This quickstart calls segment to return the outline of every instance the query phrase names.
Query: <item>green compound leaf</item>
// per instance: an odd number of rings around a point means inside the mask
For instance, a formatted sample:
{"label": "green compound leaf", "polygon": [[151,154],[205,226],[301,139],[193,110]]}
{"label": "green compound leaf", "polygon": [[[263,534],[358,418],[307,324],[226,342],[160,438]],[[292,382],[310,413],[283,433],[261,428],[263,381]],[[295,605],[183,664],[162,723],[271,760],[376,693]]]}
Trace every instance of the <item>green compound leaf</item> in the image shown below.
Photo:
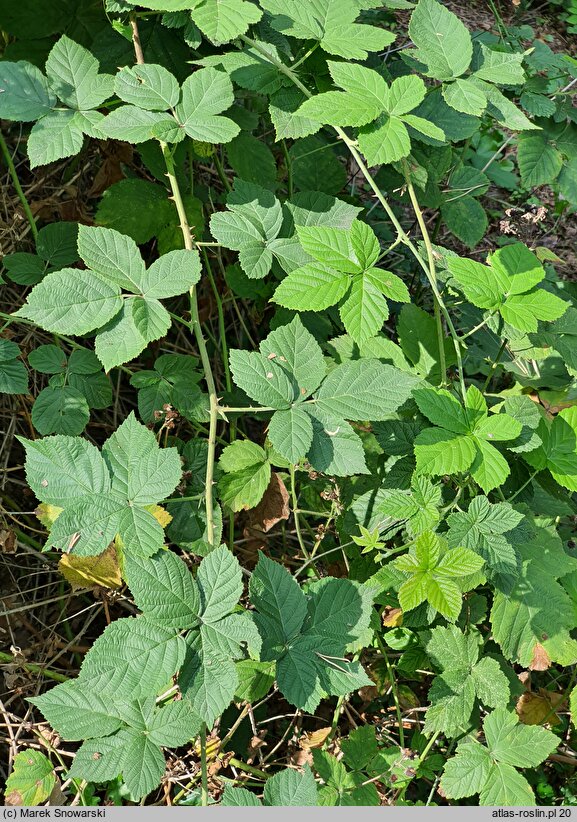
{"label": "green compound leaf", "polygon": [[176,449],[159,449],[153,433],[137,422],[132,413],[104,445],[102,455],[88,443],[59,435],[34,444],[23,440],[27,453],[27,473],[31,487],[42,501],[65,508],[55,521],[47,544],[88,556],[101,553],[118,532],[125,550],[148,556],[155,554],[163,544],[163,529],[146,507],[169,496],[181,478],[182,468]]}
{"label": "green compound leaf", "polygon": [[465,741],[458,746],[456,755],[446,763],[441,781],[441,786],[449,798],[458,799],[478,793],[481,805],[511,806],[536,804],[534,794],[526,779],[516,771],[514,767],[535,767],[546,759],[557,747],[559,740],[553,733],[541,727],[520,724],[517,717],[503,708],[499,708],[486,716],[484,723],[486,747],[477,743]]}
{"label": "green compound leaf", "polygon": [[502,577],[517,577],[520,567],[520,559],[514,544],[516,541],[514,535],[505,536],[512,531],[523,521],[523,515],[513,509],[511,505],[504,503],[491,504],[485,496],[477,496],[471,503],[467,512],[451,513],[448,518],[449,531],[447,536],[450,546],[462,545],[477,552],[485,560],[487,574],[500,586]]}
{"label": "green compound leaf", "polygon": [[425,532],[417,538],[414,550],[393,561],[393,566],[408,578],[402,584],[399,590],[399,601],[403,610],[411,610],[426,601],[450,621],[456,620],[460,612],[462,604],[462,592],[456,580],[474,573],[483,567],[483,560],[469,549],[459,548],[448,550],[445,541],[431,532]]}
{"label": "green compound leaf", "polygon": [[[91,270],[64,269],[50,274],[29,293],[27,302],[17,314],[35,320],[42,328],[60,333],[83,334],[98,329],[95,346],[96,354],[107,370],[137,356],[148,343],[165,335],[170,325],[170,316],[156,298],[173,296],[187,291],[200,278],[200,259],[197,251],[171,251],[155,262],[146,270],[138,248],[132,239],[112,229],[81,226],[79,231],[78,246],[80,255]],[[122,288],[134,295],[131,299],[120,293]]]}
{"label": "green compound leaf", "polygon": [[521,559],[521,568],[518,579],[512,589],[496,592],[491,613],[492,631],[506,658],[528,667],[534,664],[543,665],[543,659],[558,662],[563,665],[573,664],[577,657],[577,644],[570,636],[573,624],[569,595],[559,581],[577,569],[576,560],[564,553],[560,539],[552,530],[539,527],[531,540],[518,543],[516,547]]}
{"label": "green compound leaf", "polygon": [[213,214],[210,221],[210,230],[215,239],[227,248],[238,251],[240,265],[249,278],[258,279],[263,278],[270,270],[273,260],[273,241],[278,237],[283,221],[282,206],[272,192],[253,183],[242,181],[237,178],[233,191],[227,197],[227,211]]}

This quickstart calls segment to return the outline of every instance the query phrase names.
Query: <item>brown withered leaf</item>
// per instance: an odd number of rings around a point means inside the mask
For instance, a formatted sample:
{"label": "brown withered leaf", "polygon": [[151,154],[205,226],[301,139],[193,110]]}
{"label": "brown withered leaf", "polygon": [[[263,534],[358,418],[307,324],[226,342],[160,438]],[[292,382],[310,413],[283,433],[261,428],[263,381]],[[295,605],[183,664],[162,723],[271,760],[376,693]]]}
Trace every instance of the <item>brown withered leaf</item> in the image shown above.
{"label": "brown withered leaf", "polygon": [[302,735],[299,740],[299,744],[301,748],[306,749],[321,748],[322,746],[329,736],[332,730],[330,726],[327,726],[311,732],[307,732]]}
{"label": "brown withered leaf", "polygon": [[564,695],[553,692],[540,688],[538,692],[527,691],[517,700],[516,711],[521,722],[528,725],[541,725],[545,723],[552,725],[559,725],[562,721],[555,711],[561,708],[564,701]]}
{"label": "brown withered leaf", "polygon": [[5,553],[15,553],[17,544],[16,535],[14,531],[6,529],[0,529],[0,552]]}
{"label": "brown withered leaf", "polygon": [[94,557],[84,557],[67,554],[63,555],[58,564],[59,571],[70,583],[73,589],[98,587],[107,588],[117,588],[121,586],[122,579],[115,546],[111,544],[101,555]]}
{"label": "brown withered leaf", "polygon": [[290,514],[288,492],[283,482],[278,474],[273,472],[268,486],[259,504],[253,509],[248,512],[248,527],[266,533],[275,525],[282,520],[287,520]]}
{"label": "brown withered leaf", "polygon": [[536,643],[533,652],[531,662],[529,666],[529,670],[536,671],[543,671],[548,669],[552,663],[549,655],[543,645]]}

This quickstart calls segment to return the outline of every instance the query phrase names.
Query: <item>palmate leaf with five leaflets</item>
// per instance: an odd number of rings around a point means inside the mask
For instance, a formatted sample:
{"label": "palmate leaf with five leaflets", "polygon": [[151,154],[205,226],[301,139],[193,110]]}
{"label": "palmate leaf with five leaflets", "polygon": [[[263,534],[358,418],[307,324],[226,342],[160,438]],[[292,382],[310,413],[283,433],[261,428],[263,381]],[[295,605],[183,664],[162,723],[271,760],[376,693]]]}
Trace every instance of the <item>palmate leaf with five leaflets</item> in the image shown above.
{"label": "palmate leaf with five leaflets", "polygon": [[514,533],[525,517],[509,504],[504,502],[492,504],[485,496],[478,496],[472,500],[467,511],[461,511],[450,514],[447,520],[449,527],[447,538],[450,545],[454,547],[461,545],[477,552],[485,561],[485,570],[489,579],[500,589],[509,590],[519,575],[520,567],[520,556],[515,546],[517,542],[523,542],[526,538],[526,529],[521,529],[518,538]]}
{"label": "palmate leaf with five leaflets", "polygon": [[252,399],[266,408],[275,410],[269,429],[269,436],[274,448],[289,461],[294,462],[306,456],[317,470],[342,476],[367,472],[361,442],[346,420],[359,421],[384,419],[408,399],[417,380],[411,375],[373,359],[345,362],[338,366],[325,378],[326,367],[320,347],[297,315],[289,325],[276,328],[261,344],[259,353],[236,350],[230,351],[230,363],[235,382]]}
{"label": "palmate leaf with five leaflets", "polygon": [[428,419],[439,427],[425,429],[415,438],[415,452],[418,473],[429,475],[464,473],[469,472],[486,493],[504,482],[510,472],[509,464],[492,443],[517,439],[522,429],[522,424],[505,413],[488,415],[486,403],[478,389],[471,385],[467,392],[465,408],[448,390],[429,387],[415,390],[414,396],[420,410]]}
{"label": "palmate leaf with five leaflets", "polygon": [[577,659],[577,643],[570,634],[574,626],[573,600],[564,586],[564,581],[577,570],[577,560],[566,553],[560,538],[553,527],[538,525],[531,539],[521,542],[516,546],[521,562],[519,577],[511,590],[499,590],[495,593],[491,614],[491,621],[494,639],[500,646],[505,657],[526,667],[531,667],[542,670],[555,661],[563,665],[573,665]]}
{"label": "palmate leaf with five leaflets", "polygon": [[[0,101],[0,116],[10,120],[27,121],[37,120],[28,138],[27,149],[32,167],[43,165],[79,152],[82,147],[85,133],[90,136],[98,135],[98,127],[105,117],[95,110],[113,94],[113,76],[99,73],[99,62],[87,49],[63,35],[51,49],[46,64],[46,77],[34,66],[24,62],[15,63],[5,62],[0,70],[0,85],[3,91]],[[57,97],[66,108],[57,108]]]}
{"label": "palmate leaf with five leaflets", "polygon": [[152,341],[164,336],[170,327],[170,316],[158,300],[185,292],[199,280],[201,271],[200,258],[197,251],[177,250],[165,254],[146,269],[140,251],[132,239],[112,229],[80,226],[78,242],[79,254],[89,268],[85,270],[65,268],[48,274],[30,293],[25,304],[15,315],[31,319],[46,330],[58,333],[80,335],[97,330],[95,346],[96,354],[107,371],[134,358]]}
{"label": "palmate leaf with five leaflets", "polygon": [[486,716],[484,722],[485,745],[481,745],[475,740],[460,742],[456,755],[446,763],[441,781],[441,787],[448,798],[459,799],[478,793],[480,805],[498,806],[535,805],[534,793],[528,782],[515,768],[535,768],[549,756],[557,747],[559,740],[552,732],[540,727],[520,724],[518,718],[503,708],[499,708]]}
{"label": "palmate leaf with five leaflets", "polygon": [[344,655],[362,638],[364,644],[370,620],[373,590],[351,580],[326,578],[310,585],[306,595],[286,569],[261,554],[249,585],[251,601],[256,608],[255,621],[262,638],[261,660],[276,660],[277,680],[279,689],[291,704],[309,711],[314,710],[322,698],[329,695],[342,695],[371,682],[358,662],[350,662]]}
{"label": "palmate leaf with five leaflets", "polygon": [[380,74],[371,69],[353,64],[329,62],[329,68],[333,82],[343,91],[328,91],[306,100],[297,111],[297,115],[316,120],[319,124],[360,127],[358,139],[360,148],[370,165],[395,162],[409,155],[411,144],[407,124],[415,131],[435,140],[444,141],[445,136],[442,130],[429,121],[409,113],[423,101],[427,89],[421,78],[411,75],[398,78],[389,86]]}
{"label": "palmate leaf with five leaflets", "polygon": [[59,435],[37,441],[22,440],[27,453],[26,468],[28,483],[41,501],[64,509],[53,524],[47,544],[83,556],[93,556],[102,553],[117,533],[120,537],[124,551],[152,557],[162,545],[164,537],[163,528],[147,507],[170,496],[180,479],[183,468],[175,448],[160,449],[152,432],[136,421],[133,413],[126,420],[103,445],[102,454],[86,441]]}
{"label": "palmate leaf with five leaflets", "polygon": [[536,255],[520,242],[504,247],[490,255],[488,267],[472,260],[449,256],[447,260],[448,268],[456,284],[472,304],[493,313],[498,313],[507,324],[521,332],[537,332],[538,321],[553,321],[559,319],[569,307],[568,303],[545,289],[536,287],[545,278],[545,270]]}
{"label": "palmate leaf with five leaflets", "polygon": [[273,299],[282,306],[299,311],[321,311],[335,304],[339,304],[341,318],[349,334],[359,345],[376,335],[390,314],[385,297],[395,301],[410,302],[410,295],[403,281],[391,272],[375,267],[380,251],[379,243],[374,233],[365,223],[355,220],[349,230],[320,226],[297,227],[297,232],[302,249],[315,260],[289,273],[276,290]]}
{"label": "palmate leaf with five leaflets", "polygon": [[486,656],[479,660],[482,644],[481,635],[473,629],[465,635],[455,626],[438,626],[432,630],[426,649],[429,656],[443,672],[433,680],[428,696],[430,704],[425,717],[425,733],[442,732],[451,736],[457,735],[460,730],[468,730],[476,700],[491,708],[505,707],[509,701],[510,693],[508,680],[496,659]]}
{"label": "palmate leaf with five leaflets", "polygon": [[455,621],[461,612],[463,591],[458,582],[459,579],[468,577],[479,571],[484,564],[482,558],[470,550],[462,547],[449,549],[444,539],[429,531],[417,536],[414,549],[393,561],[393,566],[406,578],[399,588],[398,594],[401,607],[405,612],[411,610],[426,601],[431,608],[437,611],[450,621]]}

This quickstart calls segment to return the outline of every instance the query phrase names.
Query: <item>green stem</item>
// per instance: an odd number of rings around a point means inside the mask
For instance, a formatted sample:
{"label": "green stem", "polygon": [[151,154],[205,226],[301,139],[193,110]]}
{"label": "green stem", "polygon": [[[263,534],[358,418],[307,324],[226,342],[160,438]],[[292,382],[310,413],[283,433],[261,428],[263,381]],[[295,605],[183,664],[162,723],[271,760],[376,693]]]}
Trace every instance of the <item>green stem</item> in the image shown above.
{"label": "green stem", "polygon": [[293,183],[292,164],[290,156],[286,145],[286,141],[282,140],[281,144],[284,158],[286,163],[287,171],[287,183],[288,195],[290,199],[293,195]]}
{"label": "green stem", "polygon": [[265,780],[269,779],[269,774],[242,761],[232,757],[229,761],[229,764],[234,767],[258,777]]}
{"label": "green stem", "polygon": [[201,803],[203,807],[207,807],[209,803],[208,780],[207,762],[206,739],[206,725],[203,721],[201,728],[200,735],[201,759]]}
{"label": "green stem", "polygon": [[216,151],[213,156],[213,160],[219,177],[223,185],[227,192],[231,192],[232,188],[226,176],[225,170],[219,157]]}
{"label": "green stem", "polygon": [[5,664],[12,664],[17,665],[34,674],[41,675],[60,683],[69,681],[69,677],[63,675],[52,671],[38,664],[25,662],[20,661],[17,657],[15,657],[8,653],[0,652],[0,663]]}
{"label": "green stem", "polygon": [[496,370],[499,364],[504,351],[507,344],[507,339],[504,339],[499,349],[496,357],[492,365],[483,387],[483,393],[486,394],[490,384]]}
{"label": "green stem", "polygon": [[36,241],[38,233],[37,226],[28,201],[20,184],[17,172],[8,147],[2,134],[0,132],[0,149],[7,165],[10,176],[19,199],[21,203],[30,226],[34,240]]}
{"label": "green stem", "polygon": [[506,500],[510,504],[532,481],[539,472],[539,469],[532,472],[527,480]]}
{"label": "green stem", "polygon": [[404,747],[404,731],[402,719],[402,713],[396,687],[396,683],[393,670],[391,665],[384,645],[380,637],[376,634],[377,643],[384,658],[387,671],[391,685],[391,691],[395,707],[399,731],[399,743],[401,747]]}
{"label": "green stem", "polygon": [[[392,223],[401,242],[409,249],[424,272],[428,280],[434,295],[438,302],[440,310],[444,317],[455,347],[457,361],[462,392],[465,392],[461,353],[458,335],[437,287],[436,281],[432,280],[428,263],[421,256],[417,248],[402,227],[394,212],[369,171],[356,147],[355,141],[350,138],[342,128],[334,127],[335,132],[344,143],[355,160],[359,169]],[[245,35],[241,35],[239,39],[253,48],[261,54],[296,86],[308,98],[312,98],[312,94],[289,67],[267,52],[260,43]]]}
{"label": "green stem", "polygon": [[[200,355],[206,383],[208,388],[210,405],[210,415],[207,469],[205,484],[205,499],[207,530],[207,539],[211,546],[214,542],[213,485],[216,439],[216,432],[218,399],[210,360],[199,317],[197,294],[195,286],[190,289],[190,303],[191,323]],[[185,249],[192,251],[195,245],[185,209],[176,174],[173,156],[168,145],[164,142],[160,141],[161,150],[164,158],[173,199],[179,218]]]}

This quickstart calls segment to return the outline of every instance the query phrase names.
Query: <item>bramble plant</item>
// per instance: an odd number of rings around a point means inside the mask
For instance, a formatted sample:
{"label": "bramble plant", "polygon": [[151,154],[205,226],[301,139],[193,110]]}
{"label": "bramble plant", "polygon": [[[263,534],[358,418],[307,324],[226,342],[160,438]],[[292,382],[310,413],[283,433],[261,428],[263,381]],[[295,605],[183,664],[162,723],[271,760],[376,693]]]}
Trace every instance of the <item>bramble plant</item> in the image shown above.
{"label": "bramble plant", "polygon": [[[105,8],[87,1],[93,15],[87,29],[70,24],[63,3],[12,8],[0,1],[0,27],[7,31],[0,69],[0,118],[8,122],[3,152],[31,239],[3,258],[6,288],[17,301],[3,316],[5,337],[0,343],[0,392],[20,396],[26,485],[37,499],[40,530],[16,519],[18,540],[43,551],[75,587],[104,590],[107,618],[73,675],[49,672],[59,684],[27,696],[29,705],[75,753],[63,761],[56,744],[17,753],[5,794],[13,804],[41,804],[65,777],[63,798],[81,802],[255,805],[530,804],[541,801],[549,767],[571,763],[577,698],[577,557],[571,531],[577,511],[577,290],[557,272],[563,262],[545,241],[531,191],[542,186],[560,222],[577,209],[577,115],[571,101],[577,60],[552,51],[529,26],[497,22],[496,33],[472,30],[439,0],[105,0]],[[79,155],[96,171],[102,147],[128,153],[98,192],[94,214],[39,227],[6,141],[22,133],[29,169],[76,169]],[[268,705],[284,722],[268,752],[261,727]],[[527,709],[530,698],[548,700],[549,710]],[[511,223],[514,208],[526,212],[522,230]]]}

